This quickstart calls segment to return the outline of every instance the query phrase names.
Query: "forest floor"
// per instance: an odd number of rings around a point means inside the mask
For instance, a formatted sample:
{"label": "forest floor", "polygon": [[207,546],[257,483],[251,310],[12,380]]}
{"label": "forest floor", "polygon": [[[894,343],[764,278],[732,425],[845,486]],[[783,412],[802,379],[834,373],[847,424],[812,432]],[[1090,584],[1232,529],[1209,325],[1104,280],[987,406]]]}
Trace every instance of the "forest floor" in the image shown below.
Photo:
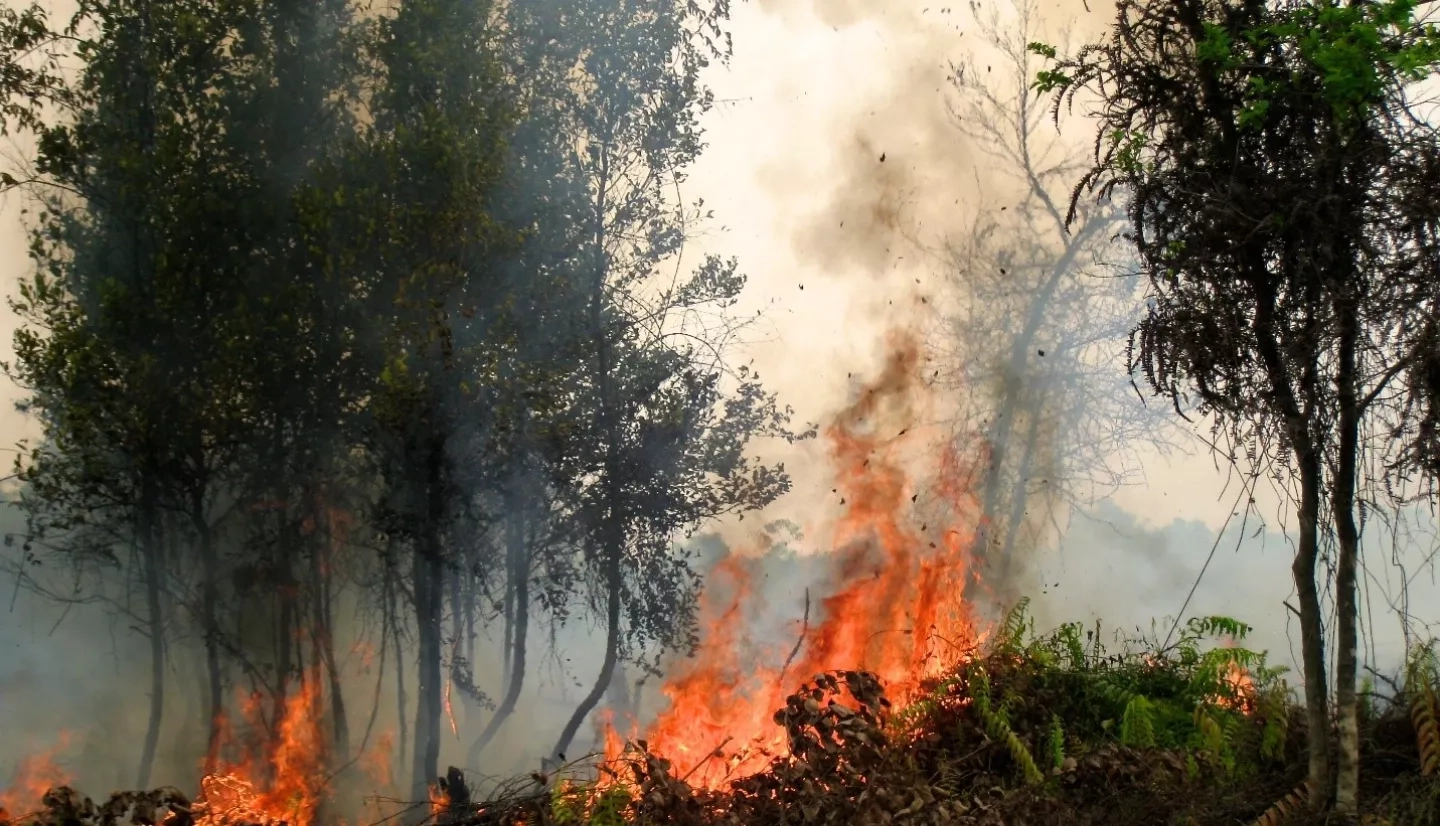
{"label": "forest floor", "polygon": [[[736,779],[696,770],[729,759],[721,752],[679,767],[638,740],[604,762],[516,782],[513,793],[496,792],[476,803],[457,770],[434,793],[427,819],[439,826],[879,826],[1191,826],[1311,824],[1303,785],[1306,757],[1304,714],[1281,670],[1267,666],[1263,656],[1239,646],[1248,628],[1224,617],[1193,619],[1172,643],[1101,646],[1098,633],[1074,624],[1037,636],[1021,606],[987,645],[919,683],[894,705],[876,676],[859,670],[819,673],[788,698],[774,716],[789,746],[761,772]],[[1370,826],[1440,826],[1440,733],[1436,647],[1413,651],[1405,674],[1363,686],[1361,822]],[[117,796],[98,807],[64,789],[47,795],[45,811],[25,819],[35,826],[272,826],[277,821],[251,809],[169,800],[170,791]]]}
{"label": "forest floor", "polygon": [[[442,810],[439,819],[469,826],[529,824],[721,826],[839,824],[1095,826],[1206,826],[1321,822],[1305,806],[1306,737],[1303,711],[1279,670],[1234,642],[1249,629],[1225,617],[1194,620],[1172,645],[1127,645],[1109,652],[1078,624],[1038,637],[1020,610],[991,644],[926,682],[905,704],[892,707],[877,679],[861,671],[820,674],[789,698],[774,720],[786,733],[790,750],[759,774],[719,784],[686,782],[698,767],[678,767],[638,743],[602,768],[599,782],[553,782],[548,790]],[[1389,694],[1366,681],[1362,714],[1362,823],[1378,826],[1440,826],[1440,732],[1436,728],[1435,648],[1418,649],[1405,676],[1381,681]]]}

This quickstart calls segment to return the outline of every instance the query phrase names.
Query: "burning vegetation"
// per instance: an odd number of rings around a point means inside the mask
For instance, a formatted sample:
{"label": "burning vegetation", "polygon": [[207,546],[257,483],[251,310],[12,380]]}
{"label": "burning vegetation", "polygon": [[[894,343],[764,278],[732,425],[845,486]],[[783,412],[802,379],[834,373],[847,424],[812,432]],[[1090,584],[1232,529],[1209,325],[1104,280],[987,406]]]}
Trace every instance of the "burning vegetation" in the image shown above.
{"label": "burning vegetation", "polygon": [[[913,479],[915,434],[928,412],[914,342],[898,337],[882,374],[827,431],[844,511],[835,524],[832,589],[807,606],[793,643],[767,649],[747,636],[759,560],[731,554],[713,569],[700,609],[702,637],[694,657],[679,662],[663,685],[666,708],[646,724],[605,717],[604,752],[501,786],[482,802],[458,768],[430,784],[428,800],[392,806],[389,815],[459,826],[674,824],[678,826],[743,826],[747,824],[1114,824],[1284,822],[1303,808],[1303,723],[1282,670],[1243,645],[1250,628],[1226,617],[1197,618],[1173,630],[1174,640],[1107,639],[1099,624],[1038,631],[1025,599],[994,623],[976,609],[983,586],[970,553],[974,521],[965,464],[957,454],[942,455],[930,479]],[[4,801],[6,825],[51,826],[327,826],[344,822],[332,802],[341,789],[325,730],[325,675],[317,670],[305,673],[274,720],[259,694],[240,697],[238,719],[218,722],[221,737],[193,803],[173,788],[117,794],[99,806],[63,784],[68,779],[47,754],[26,759]],[[1429,823],[1439,801],[1434,649],[1421,649],[1389,704],[1373,703],[1366,714],[1371,802],[1401,823]],[[354,761],[369,768],[372,788],[388,784],[388,737]],[[932,525],[917,513],[921,488],[943,492],[951,521]]]}
{"label": "burning vegetation", "polygon": [[[1303,774],[1303,721],[1279,669],[1266,665],[1264,655],[1241,647],[1248,627],[1224,617],[1193,619],[1168,647],[1136,640],[1105,646],[1100,628],[1071,624],[1038,634],[1022,601],[986,641],[901,688],[906,702],[892,703],[887,682],[868,670],[832,670],[813,674],[773,709],[759,748],[705,750],[662,717],[654,727],[676,751],[661,752],[658,739],[631,740],[614,752],[503,788],[487,802],[475,801],[462,773],[454,769],[432,786],[429,803],[412,808],[415,818],[467,826],[546,824],[732,826],[755,823],[791,824],[1232,823],[1280,824],[1298,813],[1304,790],[1285,796]],[[45,826],[113,826],[122,822],[154,826],[260,826],[317,824],[317,812],[329,790],[302,737],[280,745],[262,765],[232,765],[203,779],[200,798],[192,803],[174,789],[118,794],[98,806],[64,785],[44,794],[37,813],[5,821]],[[1437,805],[1434,655],[1413,657],[1408,704],[1373,705],[1365,716],[1373,808],[1390,814],[1393,823],[1432,824]],[[748,709],[734,717],[733,742],[750,735]]]}

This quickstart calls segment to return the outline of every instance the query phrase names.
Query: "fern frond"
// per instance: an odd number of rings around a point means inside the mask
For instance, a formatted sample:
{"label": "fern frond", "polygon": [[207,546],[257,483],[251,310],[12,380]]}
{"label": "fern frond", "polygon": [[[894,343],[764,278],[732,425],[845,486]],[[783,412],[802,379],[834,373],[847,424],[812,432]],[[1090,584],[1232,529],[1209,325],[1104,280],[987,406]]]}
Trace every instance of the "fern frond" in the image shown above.
{"label": "fern frond", "polygon": [[1015,761],[1020,767],[1027,783],[1032,785],[1042,783],[1044,779],[1029,749],[1013,730],[1003,714],[993,708],[988,675],[982,667],[970,670],[969,689],[973,705],[981,720],[985,732],[991,739],[1003,743]]}
{"label": "fern frond", "polygon": [[1440,705],[1434,685],[1428,680],[1423,680],[1411,690],[1411,718],[1416,732],[1422,776],[1429,777],[1440,771]]}
{"label": "fern frond", "polygon": [[1238,642],[1244,639],[1253,629],[1247,624],[1229,617],[1219,616],[1194,617],[1187,623],[1187,627],[1192,636],[1204,638],[1229,637]]}
{"label": "fern frond", "polygon": [[1122,717],[1120,738],[1123,745],[1145,748],[1155,746],[1155,706],[1145,695],[1135,695],[1126,706]]}
{"label": "fern frond", "polygon": [[1023,648],[1028,622],[1027,612],[1030,601],[1029,597],[1022,597],[1009,612],[997,636],[997,649],[1010,653],[1016,653]]}
{"label": "fern frond", "polygon": [[1429,777],[1440,771],[1440,692],[1436,689],[1440,680],[1440,662],[1433,645],[1415,646],[1407,658],[1406,688],[1409,695],[1411,719],[1416,732],[1422,776]]}
{"label": "fern frond", "polygon": [[1275,802],[1268,808],[1253,822],[1252,826],[1281,826],[1294,818],[1306,808],[1311,794],[1310,786],[1308,782],[1298,787],[1285,796]]}
{"label": "fern frond", "polygon": [[1049,748],[1052,767],[1059,770],[1063,765],[1066,757],[1065,746],[1065,736],[1061,720],[1058,714],[1052,714],[1051,725],[1049,735]]}
{"label": "fern frond", "polygon": [[1028,748],[1002,715],[989,708],[979,711],[986,732],[992,739],[1003,743],[1011,756],[1020,767],[1026,782],[1033,785],[1043,784],[1044,778]]}

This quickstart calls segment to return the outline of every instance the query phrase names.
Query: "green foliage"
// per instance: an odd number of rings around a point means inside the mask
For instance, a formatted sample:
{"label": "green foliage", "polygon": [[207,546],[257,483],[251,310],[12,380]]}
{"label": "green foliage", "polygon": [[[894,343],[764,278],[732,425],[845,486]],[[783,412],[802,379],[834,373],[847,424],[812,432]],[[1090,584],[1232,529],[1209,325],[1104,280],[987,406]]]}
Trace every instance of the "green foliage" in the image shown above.
{"label": "green foliage", "polygon": [[1049,734],[1048,753],[1052,769],[1059,770],[1063,767],[1066,758],[1065,735],[1062,721],[1058,714],[1053,714],[1051,720],[1051,725]]}
{"label": "green foliage", "polygon": [[1011,727],[1007,717],[1005,705],[996,708],[992,699],[990,679],[984,668],[976,667],[968,675],[968,692],[987,735],[1004,746],[1021,770],[1026,783],[1036,784],[1043,782],[1044,777],[1036,764],[1029,748]]}
{"label": "green foliage", "polygon": [[896,714],[895,723],[914,731],[947,707],[944,698],[954,694],[959,676],[985,733],[1005,747],[1026,778],[1035,781],[1032,754],[1043,754],[1050,767],[1063,765],[1067,754],[1092,750],[1107,742],[1138,748],[1178,749],[1232,777],[1245,777],[1284,759],[1291,694],[1282,677],[1286,669],[1268,667],[1264,655],[1235,645],[1248,635],[1250,626],[1228,617],[1195,617],[1184,625],[1176,641],[1163,650],[1153,646],[1134,648],[1127,642],[1113,653],[1100,643],[1099,627],[1086,633],[1078,623],[1068,623],[1047,634],[1036,634],[1023,601],[1008,613],[994,637],[987,660],[962,667]]}
{"label": "green foliage", "polygon": [[561,782],[550,789],[549,820],[559,826],[623,826],[627,823],[634,801],[634,795],[628,786],[619,783],[599,788],[584,784]]}

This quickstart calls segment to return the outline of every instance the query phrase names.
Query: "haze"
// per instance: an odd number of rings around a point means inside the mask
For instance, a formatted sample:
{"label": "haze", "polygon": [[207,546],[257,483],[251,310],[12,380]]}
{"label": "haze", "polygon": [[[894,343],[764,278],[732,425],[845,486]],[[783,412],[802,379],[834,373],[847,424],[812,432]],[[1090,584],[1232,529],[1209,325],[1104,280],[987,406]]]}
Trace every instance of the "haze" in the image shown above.
{"label": "haze", "polygon": [[[768,384],[807,421],[826,422],[883,360],[887,331],[931,331],[934,310],[950,293],[944,263],[932,253],[981,212],[1007,206],[1005,189],[949,120],[948,63],[969,48],[969,11],[924,0],[750,0],[734,8],[735,59],[709,76],[719,103],[707,120],[709,148],[686,186],[716,213],[699,247],[738,257],[750,280],[744,306],[764,312],[746,352]],[[1042,625],[1101,616],[1109,627],[1143,626],[1175,615],[1195,587],[1186,615],[1228,614],[1258,626],[1254,647],[1270,649],[1277,662],[1294,664],[1299,655],[1288,634],[1289,551],[1276,496],[1261,488],[1256,516],[1231,518],[1238,491],[1187,429],[1174,439],[1184,452],[1165,457],[1149,450],[1139,454],[1140,480],[1087,510],[1073,512],[1045,542],[1029,551],[1023,590],[1033,597]],[[26,750],[54,742],[55,732],[115,725],[115,756],[135,750],[125,739],[143,727],[144,681],[130,678],[133,635],[77,608],[66,615],[21,593],[0,612],[0,743]],[[1394,668],[1404,647],[1400,624],[1386,604],[1400,595],[1401,570],[1389,563],[1393,552],[1413,578],[1409,599],[1421,621],[1440,621],[1440,588],[1422,566],[1435,548],[1432,517],[1397,546],[1372,524],[1366,584],[1367,659],[1379,669]],[[803,526],[802,552],[824,554],[823,539],[837,506],[827,498],[832,470],[822,444],[813,442],[784,454],[796,488],[759,518],[723,526],[720,534],[736,551],[758,542],[753,527],[781,517]],[[598,663],[585,628],[577,628],[508,731],[533,730],[534,744],[511,738],[517,768],[530,766],[564,721],[563,688],[591,680]],[[11,195],[0,208],[0,281],[8,295],[28,265],[20,199]],[[1083,33],[1108,20],[1108,10],[1061,2],[1041,7],[1053,31],[1073,20]],[[125,784],[129,769],[101,770],[109,758],[101,751],[72,755],[72,766],[98,788]],[[36,435],[32,423],[14,409],[16,388],[0,390],[0,445]],[[794,614],[806,583],[795,582],[771,590]],[[8,353],[16,319],[0,312],[0,346]],[[968,405],[964,391],[938,390],[947,406]],[[103,713],[116,707],[136,709],[128,726]],[[1197,577],[1224,526],[1218,550],[1198,586]],[[1071,122],[1079,139],[1089,139],[1085,123]],[[564,679],[554,669],[564,659],[573,676]],[[161,768],[191,759],[176,753]],[[1127,404],[1144,404],[1131,390]]]}

